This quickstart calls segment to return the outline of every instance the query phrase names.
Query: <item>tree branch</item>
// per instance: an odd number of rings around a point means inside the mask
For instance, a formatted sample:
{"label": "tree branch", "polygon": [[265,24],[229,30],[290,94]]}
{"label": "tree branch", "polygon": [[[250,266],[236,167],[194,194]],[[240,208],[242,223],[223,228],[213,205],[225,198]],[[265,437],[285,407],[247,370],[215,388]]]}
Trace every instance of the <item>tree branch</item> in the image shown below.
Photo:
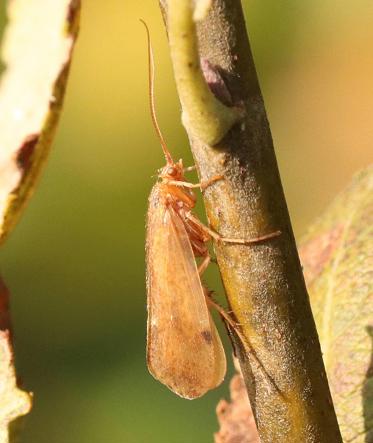
{"label": "tree branch", "polygon": [[[209,187],[204,196],[207,213],[211,226],[225,237],[250,238],[279,230],[283,233],[277,238],[252,246],[215,244],[216,255],[229,303],[244,335],[253,347],[249,353],[241,343],[235,342],[262,443],[278,441],[331,443],[342,442],[327,382],[316,330],[303,277],[274,153],[273,144],[246,32],[240,0],[214,0],[206,17],[196,25],[199,47],[199,58],[204,59],[220,73],[230,94],[233,106],[245,108],[245,116],[240,125],[235,125],[215,148],[207,145],[205,136],[194,128],[192,118],[200,119],[202,102],[196,108],[185,98],[200,87],[199,73],[184,83],[178,72],[187,70],[188,56],[187,46],[174,50],[177,21],[172,15],[189,14],[183,20],[192,20],[192,11],[188,1],[171,1],[161,3],[168,29],[176,80],[184,112],[189,116],[186,126],[201,181],[216,175],[223,175],[224,179]],[[193,45],[194,38],[191,27],[188,35],[189,45]],[[193,70],[199,70],[197,62]]]}

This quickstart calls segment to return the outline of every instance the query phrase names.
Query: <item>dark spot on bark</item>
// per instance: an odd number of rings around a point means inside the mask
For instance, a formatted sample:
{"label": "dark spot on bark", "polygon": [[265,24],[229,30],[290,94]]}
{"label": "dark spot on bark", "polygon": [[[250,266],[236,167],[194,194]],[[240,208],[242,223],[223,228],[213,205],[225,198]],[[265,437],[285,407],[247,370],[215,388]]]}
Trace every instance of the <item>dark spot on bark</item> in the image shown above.
{"label": "dark spot on bark", "polygon": [[205,330],[207,331],[202,331],[201,336],[202,334],[203,339],[209,344],[213,343],[212,342],[212,336],[210,332],[210,331]]}
{"label": "dark spot on bark", "polygon": [[35,147],[39,140],[39,134],[32,134],[27,136],[18,151],[16,159],[17,164],[21,169],[26,170],[30,167],[32,155],[33,155]]}
{"label": "dark spot on bark", "polygon": [[211,91],[215,96],[218,99],[223,103],[228,106],[233,106],[233,100],[229,90],[226,82],[223,76],[223,70],[219,66],[211,64],[207,59],[203,58],[201,60],[201,68],[205,79]]}

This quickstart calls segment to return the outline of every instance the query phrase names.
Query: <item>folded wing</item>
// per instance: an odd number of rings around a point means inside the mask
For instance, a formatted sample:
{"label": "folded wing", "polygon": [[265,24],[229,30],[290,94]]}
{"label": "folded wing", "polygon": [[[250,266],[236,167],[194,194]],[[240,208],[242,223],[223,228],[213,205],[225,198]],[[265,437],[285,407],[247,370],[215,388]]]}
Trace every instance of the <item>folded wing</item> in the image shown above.
{"label": "folded wing", "polygon": [[179,395],[190,399],[198,397],[220,384],[224,377],[226,369],[226,361],[221,341],[208,309],[203,289],[189,238],[182,221],[177,213],[170,207],[160,205],[150,209],[148,221],[147,256],[148,322],[147,360],[149,370],[153,376]]}

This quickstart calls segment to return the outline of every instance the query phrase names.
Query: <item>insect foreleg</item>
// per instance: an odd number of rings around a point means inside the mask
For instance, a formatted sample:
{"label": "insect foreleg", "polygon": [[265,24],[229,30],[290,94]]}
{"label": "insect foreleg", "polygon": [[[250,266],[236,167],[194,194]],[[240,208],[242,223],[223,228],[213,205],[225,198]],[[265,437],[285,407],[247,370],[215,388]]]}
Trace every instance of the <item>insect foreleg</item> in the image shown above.
{"label": "insect foreleg", "polygon": [[209,186],[217,181],[219,181],[223,179],[223,175],[216,175],[209,179],[209,180],[195,184],[189,183],[189,182],[174,180],[165,180],[166,183],[169,184],[176,186],[177,186],[194,189],[192,188],[199,188],[202,190],[206,189]]}

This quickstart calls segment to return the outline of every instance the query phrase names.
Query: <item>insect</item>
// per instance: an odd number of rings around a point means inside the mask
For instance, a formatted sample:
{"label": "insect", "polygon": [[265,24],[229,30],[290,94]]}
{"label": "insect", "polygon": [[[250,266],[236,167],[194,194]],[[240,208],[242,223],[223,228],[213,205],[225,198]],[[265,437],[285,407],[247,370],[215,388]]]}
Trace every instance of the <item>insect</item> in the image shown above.
{"label": "insect", "polygon": [[[165,156],[166,164],[158,173],[159,181],[154,185],[149,198],[146,247],[148,317],[147,332],[147,360],[148,368],[152,375],[181,397],[193,399],[201,396],[221,383],[226,373],[226,359],[222,344],[208,307],[210,301],[208,290],[202,286],[201,276],[211,260],[206,243],[213,238],[219,241],[240,244],[248,244],[267,239],[279,234],[274,233],[251,240],[223,238],[218,233],[203,225],[197,217],[191,213],[197,201],[192,188],[203,189],[224,178],[220,176],[213,177],[205,183],[192,184],[185,179],[184,173],[192,168],[184,169],[182,160],[175,162],[171,156],[157,122],[154,101],[154,63],[148,27],[143,21],[147,32],[149,67],[149,90],[151,117]],[[225,320],[234,325],[227,314],[220,310]],[[201,257],[201,264],[197,266],[196,257]]]}

